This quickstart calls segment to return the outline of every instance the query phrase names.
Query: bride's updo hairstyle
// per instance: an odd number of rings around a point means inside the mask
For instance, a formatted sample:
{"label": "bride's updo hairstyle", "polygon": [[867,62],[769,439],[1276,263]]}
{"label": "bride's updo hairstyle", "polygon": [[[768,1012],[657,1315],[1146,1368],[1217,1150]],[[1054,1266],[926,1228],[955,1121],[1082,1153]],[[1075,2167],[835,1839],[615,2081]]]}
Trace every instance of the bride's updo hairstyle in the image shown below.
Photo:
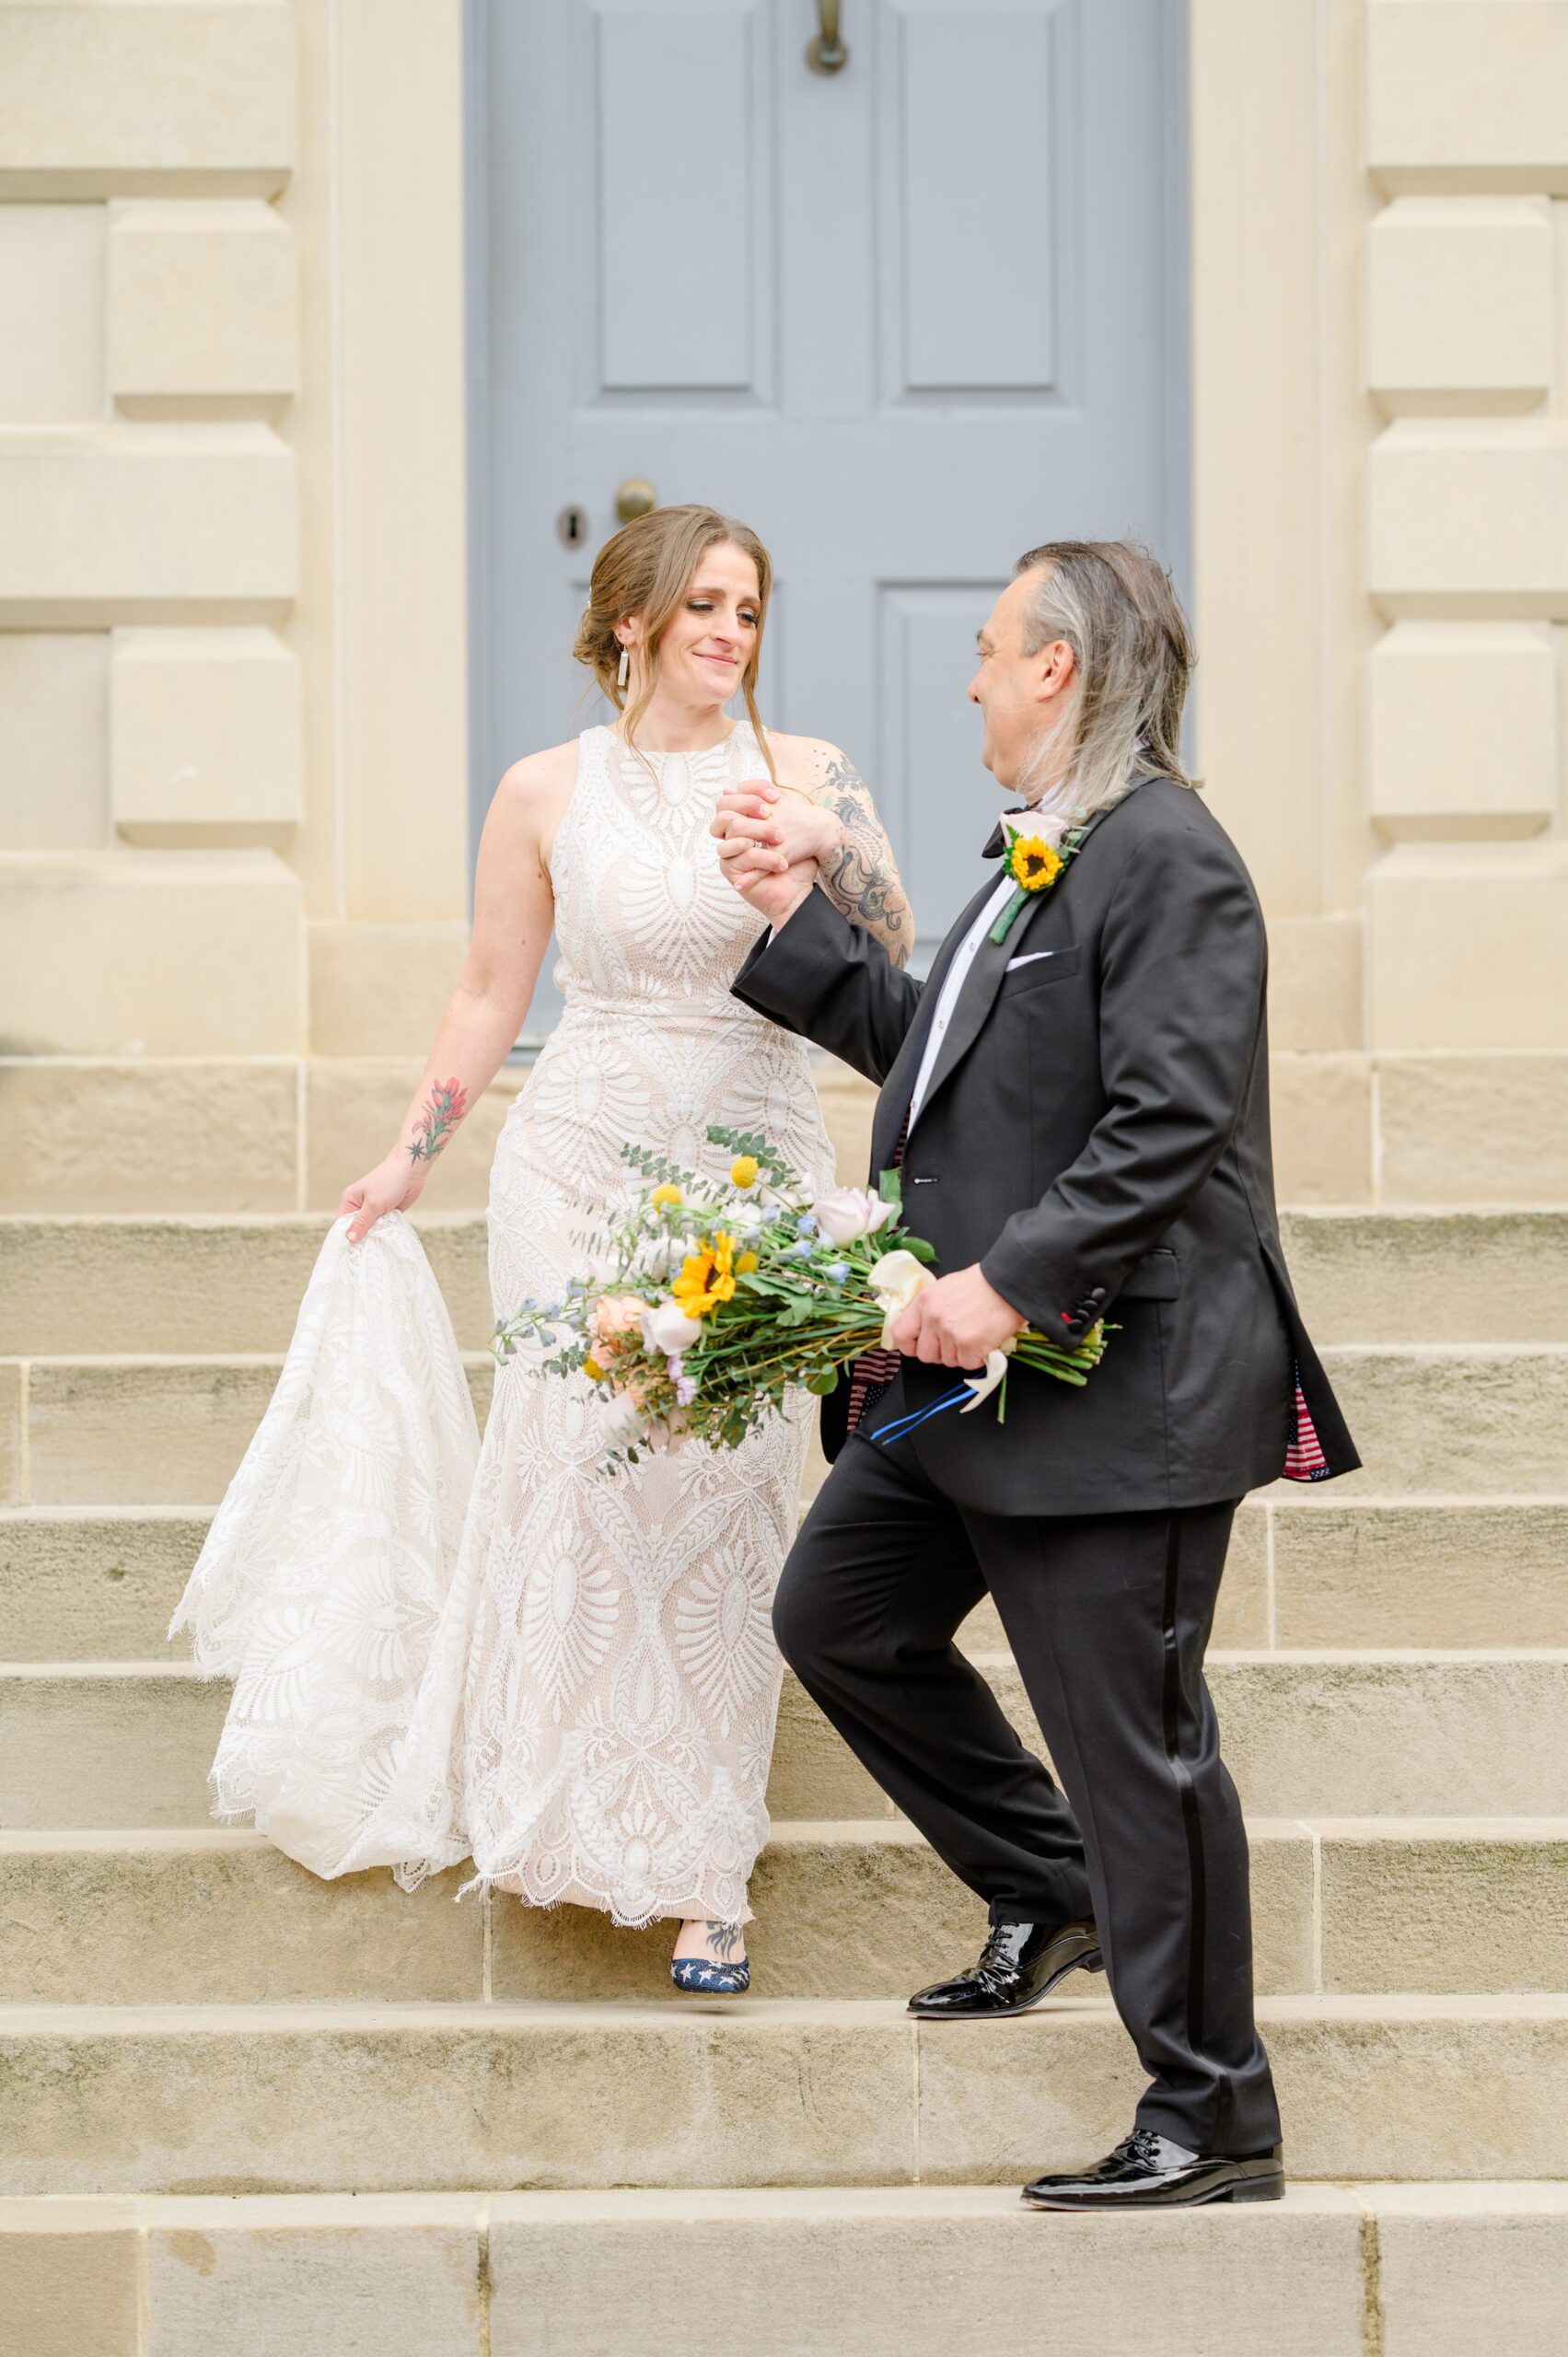
{"label": "bride's updo hairstyle", "polygon": [[[733,544],[752,560],[759,582],[758,625],[753,649],[741,677],[746,709],[772,774],[772,759],[757,708],[755,689],[772,575],[768,552],[750,528],[703,505],[680,505],[653,510],[633,520],[605,543],[593,564],[588,604],[582,616],[574,648],[575,658],[591,670],[603,695],[624,715],[621,732],[628,745],[635,747],[635,730],[657,683],[661,638],[687,596],[705,551],[718,544]],[[634,616],[643,622],[643,640],[633,655],[639,669],[639,693],[628,708],[618,678],[621,649],[615,628]]]}

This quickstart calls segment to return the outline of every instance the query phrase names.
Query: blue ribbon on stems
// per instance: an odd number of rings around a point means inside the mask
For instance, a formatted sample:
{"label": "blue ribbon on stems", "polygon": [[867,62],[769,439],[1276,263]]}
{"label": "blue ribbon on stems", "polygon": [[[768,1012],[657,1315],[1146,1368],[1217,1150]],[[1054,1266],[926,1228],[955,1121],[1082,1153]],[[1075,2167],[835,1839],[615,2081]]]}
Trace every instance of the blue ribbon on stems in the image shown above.
{"label": "blue ribbon on stems", "polygon": [[870,1437],[878,1444],[887,1445],[902,1436],[944,1410],[960,1403],[970,1393],[968,1382],[960,1382],[958,1386],[921,1410],[913,1412],[879,1430]]}

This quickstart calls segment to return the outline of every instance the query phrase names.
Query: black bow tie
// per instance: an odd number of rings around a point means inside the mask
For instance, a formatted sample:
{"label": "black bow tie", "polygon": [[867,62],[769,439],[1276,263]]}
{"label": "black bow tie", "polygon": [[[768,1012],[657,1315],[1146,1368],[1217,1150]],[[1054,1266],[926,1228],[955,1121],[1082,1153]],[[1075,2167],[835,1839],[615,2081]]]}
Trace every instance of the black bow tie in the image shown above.
{"label": "black bow tie", "polygon": [[[987,859],[1000,858],[1006,848],[1006,841],[1004,828],[999,820],[985,846],[981,855]],[[1013,806],[1004,814],[1008,817],[1021,815],[1029,806]]]}

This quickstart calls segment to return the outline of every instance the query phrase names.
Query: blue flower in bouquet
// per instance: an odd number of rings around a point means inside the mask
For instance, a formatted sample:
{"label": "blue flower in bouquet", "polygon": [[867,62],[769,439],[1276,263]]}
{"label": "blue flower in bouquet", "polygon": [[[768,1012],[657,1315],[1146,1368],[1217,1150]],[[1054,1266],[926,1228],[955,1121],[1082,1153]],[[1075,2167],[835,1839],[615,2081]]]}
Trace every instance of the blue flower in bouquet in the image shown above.
{"label": "blue flower in bouquet", "polygon": [[842,1284],[847,1282],[851,1274],[851,1264],[842,1260],[829,1265],[824,1272],[829,1280],[836,1283]]}
{"label": "blue flower in bouquet", "polygon": [[782,1257],[801,1261],[809,1261],[814,1256],[815,1247],[811,1239],[804,1239],[787,1248]]}
{"label": "blue flower in bouquet", "polygon": [[819,1231],[819,1223],[816,1217],[809,1212],[801,1215],[797,1222],[796,1232],[800,1237],[815,1237]]}

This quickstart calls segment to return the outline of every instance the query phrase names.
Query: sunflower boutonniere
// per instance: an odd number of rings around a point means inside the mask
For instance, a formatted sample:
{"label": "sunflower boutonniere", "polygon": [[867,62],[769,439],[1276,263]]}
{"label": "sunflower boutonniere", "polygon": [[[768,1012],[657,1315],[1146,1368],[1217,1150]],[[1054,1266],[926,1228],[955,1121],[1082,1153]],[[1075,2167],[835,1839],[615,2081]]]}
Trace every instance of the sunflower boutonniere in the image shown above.
{"label": "sunflower boutonniere", "polygon": [[1052,888],[1079,847],[1083,830],[1070,827],[1054,847],[1040,834],[1026,833],[1012,818],[1005,816],[1002,823],[1007,841],[1005,866],[1014,880],[1015,889],[991,928],[989,938],[997,945],[1004,944],[1019,913],[1034,898]]}

